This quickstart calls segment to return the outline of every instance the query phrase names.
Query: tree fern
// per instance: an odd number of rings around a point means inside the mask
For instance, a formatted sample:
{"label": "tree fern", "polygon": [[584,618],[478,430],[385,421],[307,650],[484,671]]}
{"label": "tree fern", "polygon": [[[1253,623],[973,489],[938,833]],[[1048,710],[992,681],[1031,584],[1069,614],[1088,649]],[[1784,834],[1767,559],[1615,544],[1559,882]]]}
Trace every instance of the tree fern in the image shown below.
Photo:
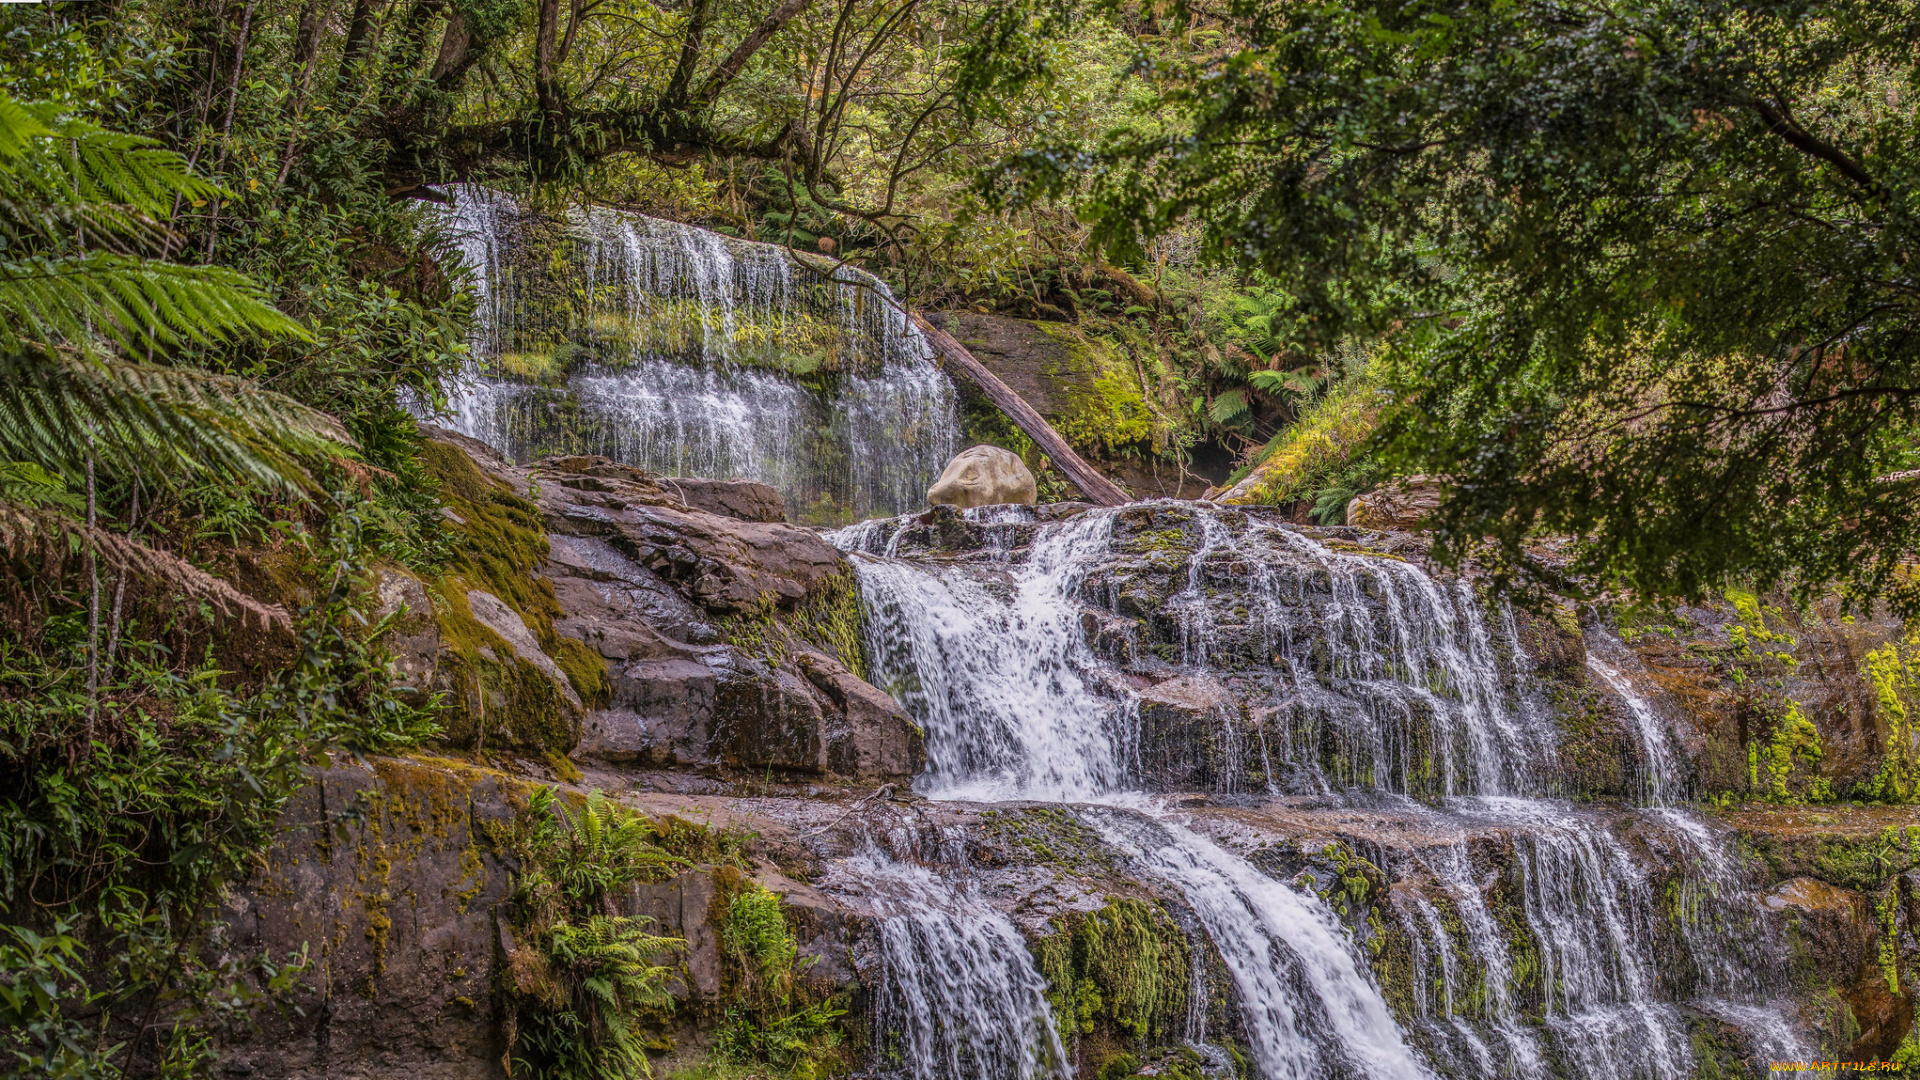
{"label": "tree fern", "polygon": [[165,581],[186,594],[208,601],[224,613],[251,614],[264,626],[277,626],[292,630],[292,620],[283,607],[257,601],[185,560],[118,533],[113,533],[60,514],[0,500],[0,553],[13,558],[38,556],[48,564],[57,566],[83,545],[90,545],[103,564],[127,569],[153,579]]}
{"label": "tree fern", "polygon": [[242,381],[139,362],[186,344],[212,344],[255,333],[304,336],[304,329],[268,304],[258,283],[224,268],[180,265],[164,258],[173,234],[165,223],[175,204],[191,205],[219,193],[217,187],[193,174],[184,158],[147,141],[59,115],[52,105],[22,103],[0,93],[0,305],[0,454],[73,476],[78,462],[91,455],[101,468],[161,481],[211,471],[273,484],[302,486],[309,482],[297,459],[340,447],[340,427],[320,413]]}
{"label": "tree fern", "polygon": [[33,554],[52,564],[81,549],[106,564],[155,576],[226,609],[250,612],[266,623],[285,623],[283,610],[253,601],[176,557],[49,511],[61,501],[48,496],[84,476],[138,477],[155,487],[209,475],[290,491],[314,486],[304,462],[347,452],[342,428],[322,413],[242,380],[159,363],[182,345],[211,345],[255,334],[305,336],[303,328],[273,307],[258,283],[224,268],[181,265],[167,258],[176,236],[166,224],[176,205],[197,205],[220,192],[181,157],[148,140],[120,134],[60,112],[56,105],[21,102],[0,92],[0,459],[13,479],[0,487],[0,551],[15,558]]}

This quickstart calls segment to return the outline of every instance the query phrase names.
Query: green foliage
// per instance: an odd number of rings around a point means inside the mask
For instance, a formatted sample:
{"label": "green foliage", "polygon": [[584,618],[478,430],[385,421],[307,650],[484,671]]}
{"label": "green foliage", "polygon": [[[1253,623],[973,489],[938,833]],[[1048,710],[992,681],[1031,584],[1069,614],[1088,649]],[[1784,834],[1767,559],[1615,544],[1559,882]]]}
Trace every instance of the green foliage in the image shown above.
{"label": "green foliage", "polygon": [[[1815,590],[1837,579],[1856,597],[1884,596],[1904,610],[1920,609],[1920,582],[1905,567],[1920,538],[1913,493],[1920,386],[1912,345],[1920,314],[1904,275],[1915,257],[1916,117],[1908,105],[1920,8],[1872,0],[1825,4],[1666,0],[1651,3],[1443,5],[1362,0],[1306,5],[1237,0],[1219,12],[1225,48],[1190,60],[1143,42],[1142,66],[1162,94],[1155,113],[1115,127],[1094,145],[1028,149],[1014,171],[1061,194],[1084,182],[1096,239],[1125,254],[1182,223],[1197,223],[1217,259],[1265,272],[1297,302],[1289,313],[1313,347],[1387,335],[1394,406],[1376,442],[1396,470],[1458,478],[1435,532],[1443,553],[1571,587],[1699,598],[1736,579]],[[1526,539],[1543,534],[1586,538],[1568,574],[1528,560]],[[1198,8],[1182,8],[1177,24],[1205,26]]]}
{"label": "green foliage", "polygon": [[665,988],[675,970],[655,962],[660,956],[685,944],[681,940],[647,935],[642,928],[646,920],[593,915],[576,922],[554,921],[540,930],[533,946],[516,951],[510,962],[516,996],[520,999],[513,1049],[516,1070],[535,1080],[616,1080],[653,1075],[646,1053],[645,1022],[649,1013],[670,1013],[673,1000]]}
{"label": "green foliage", "polygon": [[85,1029],[66,1020],[62,1008],[76,995],[75,1006],[91,1005],[94,996],[73,989],[85,986],[81,942],[67,934],[69,925],[57,921],[45,936],[23,926],[4,926],[12,941],[0,940],[0,1029],[11,1033],[4,1043],[13,1060],[0,1065],[0,1076],[87,1076],[97,1071]]}
{"label": "green foliage", "polygon": [[1230,502],[1286,504],[1304,499],[1315,501],[1315,518],[1331,525],[1336,510],[1342,519],[1347,501],[1382,478],[1381,465],[1361,449],[1373,432],[1380,405],[1379,392],[1374,381],[1363,377],[1349,381],[1316,402],[1297,422],[1274,437],[1254,458],[1251,470],[1225,498]]}
{"label": "green foliage", "polygon": [[663,880],[691,864],[688,859],[668,853],[658,842],[661,832],[653,821],[611,800],[597,789],[589,793],[580,805],[570,810],[552,787],[538,788],[512,830],[495,838],[508,850],[520,857],[524,865],[514,878],[514,906],[528,927],[573,912],[601,911],[611,916],[610,897],[634,882]]}
{"label": "green foliage", "polygon": [[[0,1036],[5,1052],[80,1076],[119,1076],[151,1043],[106,1039],[159,1002],[156,1031],[181,1054],[198,1053],[206,1026],[226,1023],[263,992],[277,995],[304,970],[301,960],[210,954],[206,935],[220,888],[247,875],[269,843],[282,806],[307,782],[307,768],[327,752],[402,750],[432,733],[430,709],[399,699],[390,664],[377,651],[378,624],[368,627],[350,574],[342,570],[322,599],[304,610],[297,623],[299,660],[252,691],[222,689],[223,673],[210,662],[184,672],[173,670],[164,648],[129,633],[107,684],[95,695],[86,686],[84,619],[64,615],[48,620],[37,644],[0,640],[0,931],[0,987],[13,1021]],[[344,567],[354,565],[352,548],[321,547]],[[113,962],[77,964],[72,953],[79,947]],[[83,1025],[72,1011],[87,1002],[97,1013]]]}
{"label": "green foliage", "polygon": [[166,221],[181,199],[199,201],[217,190],[192,174],[180,155],[74,118],[55,105],[22,103],[0,93],[0,296],[0,457],[32,462],[74,479],[86,457],[115,474],[139,474],[164,486],[180,476],[213,473],[282,486],[307,482],[297,458],[339,451],[337,424],[306,406],[241,381],[126,359],[260,333],[299,337],[306,332],[266,302],[257,283],[227,269],[181,265],[165,259]]}
{"label": "green foliage", "polygon": [[570,812],[552,787],[535,790],[525,811],[507,829],[495,832],[495,842],[520,859],[509,901],[511,917],[524,942],[509,955],[510,997],[514,1012],[512,1052],[517,1069],[542,1080],[615,1080],[652,1074],[645,1051],[647,1025],[672,1015],[673,1001],[666,987],[676,970],[661,962],[686,944],[681,939],[648,934],[645,920],[617,916],[613,896],[635,882],[661,880],[688,863],[658,847],[653,823],[594,790]]}
{"label": "green foliage", "polygon": [[720,1056],[736,1063],[764,1063],[797,1080],[807,1080],[839,1070],[843,1037],[837,1020],[846,1012],[829,997],[816,996],[802,978],[816,958],[798,959],[797,945],[786,922],[780,897],[755,883],[741,882],[718,919],[722,950],[734,979],[734,1004],[730,1005],[716,1046]]}

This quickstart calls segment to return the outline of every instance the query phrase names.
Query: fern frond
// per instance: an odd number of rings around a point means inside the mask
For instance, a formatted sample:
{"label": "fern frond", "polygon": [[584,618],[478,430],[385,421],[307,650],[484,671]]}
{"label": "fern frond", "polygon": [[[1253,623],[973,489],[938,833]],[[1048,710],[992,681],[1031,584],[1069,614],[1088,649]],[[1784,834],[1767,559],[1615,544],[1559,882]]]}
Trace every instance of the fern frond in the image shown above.
{"label": "fern frond", "polygon": [[207,474],[243,479],[285,490],[310,489],[314,484],[301,461],[339,455],[352,441],[334,418],[241,378],[64,352],[0,356],[0,459],[32,461],[74,477],[89,455],[109,474],[143,476],[164,484]]}
{"label": "fern frond", "polygon": [[183,344],[213,344],[249,334],[311,338],[303,327],[267,302],[263,289],[247,276],[219,267],[183,265],[100,250],[76,256],[33,255],[0,261],[0,350],[14,352],[30,345],[88,347],[95,338],[111,342],[129,354],[139,354],[151,347],[170,350]]}
{"label": "fern frond", "polygon": [[1224,392],[1214,397],[1209,406],[1209,415],[1214,422],[1226,426],[1237,425],[1250,414],[1250,407],[1245,392],[1236,388]]}
{"label": "fern frond", "polygon": [[84,500],[75,492],[70,490],[62,477],[30,462],[0,461],[0,502],[13,503],[32,508],[55,508],[78,510],[84,508]]}
{"label": "fern frond", "polygon": [[283,606],[258,601],[186,561],[124,535],[113,533],[55,513],[0,501],[0,552],[15,558],[39,557],[52,567],[59,567],[91,545],[102,564],[168,584],[193,597],[209,601],[224,614],[253,615],[264,629],[276,627],[291,631],[293,621]]}
{"label": "fern frond", "polygon": [[48,205],[121,204],[153,219],[169,214],[176,196],[191,201],[225,194],[215,183],[195,175],[186,159],[151,139],[110,131],[88,121],[63,114],[58,103],[22,102],[0,93],[0,186],[32,196],[33,201]]}

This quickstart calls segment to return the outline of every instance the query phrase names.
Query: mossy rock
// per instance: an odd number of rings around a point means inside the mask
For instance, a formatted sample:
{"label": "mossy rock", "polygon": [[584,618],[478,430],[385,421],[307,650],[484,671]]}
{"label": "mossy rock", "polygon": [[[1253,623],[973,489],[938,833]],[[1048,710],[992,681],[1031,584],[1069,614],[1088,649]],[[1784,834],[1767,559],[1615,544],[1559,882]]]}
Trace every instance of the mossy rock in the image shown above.
{"label": "mossy rock", "polygon": [[1052,920],[1051,933],[1036,942],[1037,963],[1049,983],[1048,998],[1068,1040],[1097,1035],[1138,1048],[1177,1043],[1184,1031],[1192,970],[1189,942],[1180,927],[1159,904],[1141,898],[1112,898],[1098,911],[1073,913]]}
{"label": "mossy rock", "polygon": [[[446,442],[427,442],[421,460],[441,484],[449,532],[459,540],[449,566],[430,585],[440,637],[437,685],[447,692],[444,741],[455,747],[505,750],[537,757],[568,753],[578,742],[583,712],[608,700],[610,688],[605,660],[582,643],[556,634],[553,621],[562,614],[550,584],[541,573],[549,547],[537,507],[508,483],[483,471],[465,451]],[[521,620],[548,663],[522,655],[508,639],[474,614],[470,595],[478,591],[496,598]]]}

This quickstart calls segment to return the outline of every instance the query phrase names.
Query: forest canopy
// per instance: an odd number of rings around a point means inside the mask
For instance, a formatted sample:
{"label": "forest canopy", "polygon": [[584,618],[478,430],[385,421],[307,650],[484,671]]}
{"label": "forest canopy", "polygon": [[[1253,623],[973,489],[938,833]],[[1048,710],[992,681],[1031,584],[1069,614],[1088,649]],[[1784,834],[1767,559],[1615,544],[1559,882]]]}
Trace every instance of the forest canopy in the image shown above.
{"label": "forest canopy", "polygon": [[1116,130],[1093,142],[1025,150],[1001,180],[1014,198],[1084,192],[1096,240],[1125,252],[1146,237],[1199,221],[1209,253],[1227,264],[1259,268],[1293,299],[1307,339],[1382,338],[1395,402],[1373,445],[1398,470],[1451,478],[1437,536],[1453,558],[1474,554],[1505,569],[1542,568],[1526,546],[1540,536],[1581,537],[1579,555],[1549,578],[1654,595],[1701,595],[1735,578],[1818,591],[1831,581],[1914,612],[1920,591],[1908,568],[1920,536],[1920,364],[1915,281],[1920,8],[1901,3],[1684,3],[1237,3],[1218,14],[1229,41],[1211,56],[1141,62],[1163,85],[1175,132]]}

